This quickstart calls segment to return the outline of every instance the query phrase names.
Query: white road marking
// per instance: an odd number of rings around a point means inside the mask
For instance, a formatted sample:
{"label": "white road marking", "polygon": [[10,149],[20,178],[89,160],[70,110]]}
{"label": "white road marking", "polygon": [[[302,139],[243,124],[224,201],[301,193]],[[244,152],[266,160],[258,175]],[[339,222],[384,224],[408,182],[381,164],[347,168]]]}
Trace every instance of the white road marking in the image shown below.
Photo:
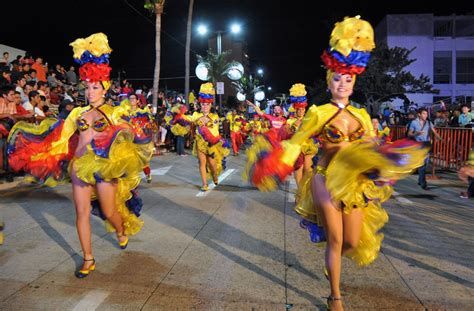
{"label": "white road marking", "polygon": [[152,169],[151,171],[151,175],[159,176],[160,175],[164,175],[170,170],[172,166],[167,166],[165,167],[164,167],[156,169]]}
{"label": "white road marking", "polygon": [[73,308],[74,311],[91,310],[96,310],[105,299],[109,296],[110,292],[97,289],[94,289],[94,290],[88,293],[85,297],[81,299],[77,305]]}
{"label": "white road marking", "polygon": [[291,192],[288,192],[287,201],[287,202],[291,203],[295,202],[295,194]]}
{"label": "white road marking", "polygon": [[293,178],[289,180],[288,193],[287,198],[287,202],[292,203],[296,202],[295,201],[295,193],[297,189],[297,187],[296,180]]}
{"label": "white road marking", "polygon": [[[234,169],[228,169],[221,174],[218,179],[218,183],[220,184],[225,178],[229,176],[237,170]],[[213,183],[209,185],[209,190],[204,192],[202,191],[196,194],[196,197],[204,197],[208,195],[211,191],[213,189],[216,187]]]}
{"label": "white road marking", "polygon": [[400,203],[405,204],[413,204],[413,202],[405,198],[398,193],[399,192],[393,191],[393,195],[396,200]]}

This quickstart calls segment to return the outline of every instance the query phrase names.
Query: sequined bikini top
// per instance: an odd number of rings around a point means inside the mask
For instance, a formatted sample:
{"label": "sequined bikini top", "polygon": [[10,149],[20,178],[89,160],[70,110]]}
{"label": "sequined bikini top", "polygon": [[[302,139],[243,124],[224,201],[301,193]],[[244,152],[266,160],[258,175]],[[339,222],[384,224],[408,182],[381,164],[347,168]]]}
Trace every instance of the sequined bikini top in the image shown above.
{"label": "sequined bikini top", "polygon": [[90,128],[91,126],[88,122],[82,115],[92,110],[96,110],[100,114],[103,116],[93,121],[92,125],[92,129],[97,132],[103,132],[111,123],[107,116],[106,115],[100,108],[103,104],[96,107],[91,107],[82,112],[76,122],[77,122],[77,126],[80,131],[84,131]]}
{"label": "sequined bikini top", "polygon": [[339,109],[334,116],[329,119],[324,126],[320,134],[320,139],[332,143],[339,143],[344,141],[351,142],[361,139],[365,135],[365,130],[359,120],[348,110],[345,111],[349,112],[359,123],[359,128],[353,132],[346,135],[346,134],[333,124],[329,124],[341,111],[345,109],[345,106],[334,103],[332,104],[337,105]]}

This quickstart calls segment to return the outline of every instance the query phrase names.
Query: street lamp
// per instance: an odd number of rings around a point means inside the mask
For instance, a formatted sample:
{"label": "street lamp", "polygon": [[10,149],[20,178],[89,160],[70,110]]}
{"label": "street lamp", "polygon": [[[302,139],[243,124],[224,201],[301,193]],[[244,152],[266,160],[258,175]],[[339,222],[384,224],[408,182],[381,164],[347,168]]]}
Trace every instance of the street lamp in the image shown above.
{"label": "street lamp", "polygon": [[262,68],[258,68],[257,71],[257,73],[261,76],[263,76],[264,72]]}
{"label": "street lamp", "polygon": [[[244,72],[242,64],[234,61],[232,66],[226,70],[225,74],[232,80],[239,80],[242,76]],[[208,72],[205,64],[198,64],[196,71],[198,78],[205,81],[209,79]],[[217,43],[217,55],[222,55],[222,34],[228,31],[219,30],[217,31],[212,31],[217,35],[216,39]],[[222,114],[222,92],[220,92],[218,87],[220,83],[223,90],[223,82],[216,82],[216,89],[218,90],[219,100],[219,110]],[[241,32],[241,28],[240,24],[233,23],[230,28],[230,33],[237,34]],[[200,35],[204,35],[208,33],[208,28],[205,24],[200,24],[197,28],[197,30]]]}
{"label": "street lamp", "polygon": [[[216,30],[218,31],[213,31],[217,36],[217,53],[219,56],[222,52],[222,34],[227,32],[229,31],[220,30]],[[241,32],[241,25],[236,23],[235,23],[230,26],[230,32],[234,34],[237,34]],[[209,31],[207,26],[203,24],[200,24],[197,29],[199,34],[201,35],[205,35]]]}

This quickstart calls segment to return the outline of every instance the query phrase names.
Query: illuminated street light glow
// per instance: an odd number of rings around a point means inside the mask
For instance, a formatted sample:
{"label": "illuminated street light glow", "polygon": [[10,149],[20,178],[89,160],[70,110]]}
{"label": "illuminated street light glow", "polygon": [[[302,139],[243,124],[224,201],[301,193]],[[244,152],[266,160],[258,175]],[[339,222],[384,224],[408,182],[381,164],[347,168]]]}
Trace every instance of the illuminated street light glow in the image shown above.
{"label": "illuminated street light glow", "polygon": [[235,34],[237,34],[241,32],[241,26],[238,24],[232,24],[231,27],[231,32]]}
{"label": "illuminated street light glow", "polygon": [[201,35],[205,35],[208,31],[207,27],[204,25],[199,25],[197,29],[198,33]]}

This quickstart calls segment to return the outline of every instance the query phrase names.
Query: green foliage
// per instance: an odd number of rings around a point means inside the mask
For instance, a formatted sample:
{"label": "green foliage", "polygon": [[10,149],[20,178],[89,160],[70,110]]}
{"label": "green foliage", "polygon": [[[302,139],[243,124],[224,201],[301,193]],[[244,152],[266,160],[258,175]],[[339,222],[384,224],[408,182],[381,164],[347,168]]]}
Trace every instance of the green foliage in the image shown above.
{"label": "green foliage", "polygon": [[256,92],[261,91],[263,91],[264,86],[260,84],[259,86],[260,82],[258,79],[254,79],[252,75],[248,75],[250,76],[243,76],[240,80],[236,81],[232,81],[231,83],[235,91],[240,93],[246,95],[246,98],[252,101],[254,96]]}
{"label": "green foliage", "polygon": [[389,48],[386,44],[381,44],[375,49],[367,66],[367,71],[358,77],[355,88],[359,95],[357,99],[370,105],[377,111],[381,103],[399,98],[404,99],[406,98],[405,94],[412,93],[439,93],[439,90],[434,89],[430,82],[430,78],[422,74],[418,77],[414,76],[404,68],[416,61],[416,59],[410,59],[410,54],[413,52],[414,48],[410,50],[405,48],[399,47]]}
{"label": "green foliage", "polygon": [[144,8],[153,13],[155,13],[156,7],[155,5],[158,4],[162,6],[164,6],[165,0],[145,0],[144,7]]}
{"label": "green foliage", "polygon": [[227,59],[231,52],[230,50],[222,52],[221,54],[215,54],[208,50],[206,56],[197,55],[197,59],[198,63],[203,63],[208,70],[209,81],[214,84],[217,82],[222,80],[222,76],[227,74],[227,71],[236,63],[233,61],[228,61]]}

